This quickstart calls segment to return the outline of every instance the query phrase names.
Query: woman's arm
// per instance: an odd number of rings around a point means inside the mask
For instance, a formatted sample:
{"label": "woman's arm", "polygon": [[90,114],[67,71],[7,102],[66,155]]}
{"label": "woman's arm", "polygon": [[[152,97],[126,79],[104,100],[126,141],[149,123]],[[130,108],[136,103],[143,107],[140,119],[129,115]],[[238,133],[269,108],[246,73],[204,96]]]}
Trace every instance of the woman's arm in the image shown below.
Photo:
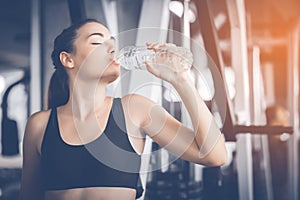
{"label": "woman's arm", "polygon": [[204,102],[200,96],[193,83],[186,72],[172,82],[171,83],[176,90],[180,96],[188,112],[192,122],[193,126],[193,133],[194,139],[193,141],[197,144],[199,152],[198,160],[205,163],[203,164],[214,165],[221,165],[225,163],[227,159],[227,152],[225,147],[224,138],[219,129],[211,113]]}
{"label": "woman's arm", "polygon": [[[145,132],[155,141],[161,146],[178,156],[186,160],[196,163],[214,166],[218,166],[224,164],[227,159],[227,154],[223,137],[211,113],[200,96],[189,76],[187,71],[181,72],[176,72],[157,66],[147,63],[147,68],[149,72],[162,79],[172,84],[180,96],[190,116],[193,126],[193,130],[186,127],[169,114],[160,106],[148,99],[138,95],[133,95],[127,100],[128,104],[133,106],[130,110],[136,110],[132,116],[138,116],[141,118],[140,125]],[[172,65],[180,65],[174,58]],[[150,48],[158,48],[160,46],[150,45]],[[171,55],[162,55],[162,59]],[[134,121],[139,120],[134,118],[133,121]]]}
{"label": "woman's arm", "polygon": [[50,114],[45,111],[34,114],[30,117],[27,122],[23,142],[23,161],[22,176],[20,196],[20,200],[29,200],[27,199],[36,200],[40,200],[44,199],[44,195],[42,190],[41,177],[41,165],[40,158],[41,160],[39,146],[41,143],[42,136],[45,129],[47,116]]}

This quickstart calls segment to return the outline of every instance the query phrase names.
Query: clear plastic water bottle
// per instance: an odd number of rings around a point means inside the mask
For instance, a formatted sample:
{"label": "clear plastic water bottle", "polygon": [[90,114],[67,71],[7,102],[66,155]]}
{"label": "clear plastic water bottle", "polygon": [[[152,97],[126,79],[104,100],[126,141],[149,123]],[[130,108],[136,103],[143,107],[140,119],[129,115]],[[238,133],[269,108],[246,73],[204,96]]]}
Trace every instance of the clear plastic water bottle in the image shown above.
{"label": "clear plastic water bottle", "polygon": [[155,57],[155,52],[152,50],[147,49],[147,47],[145,46],[126,46],[120,50],[119,55],[118,61],[122,67],[128,70],[142,69],[146,69],[145,61],[153,62]]}
{"label": "clear plastic water bottle", "polygon": [[[138,69],[145,70],[146,68],[145,61],[156,63],[156,54],[153,50],[149,50],[146,46],[127,46],[123,48],[122,48],[119,53],[118,59],[117,59],[121,66],[127,70],[134,70]],[[193,56],[191,52],[187,49],[183,47],[179,47],[173,46],[175,47],[169,47],[167,51],[169,51],[169,53],[173,53],[177,55],[180,59],[180,61],[183,66],[180,70],[188,70],[192,66],[193,60]],[[172,63],[172,61],[170,60],[166,60],[165,63]],[[178,70],[174,68],[174,70],[178,71]],[[168,59],[172,59],[170,58],[165,58]]]}

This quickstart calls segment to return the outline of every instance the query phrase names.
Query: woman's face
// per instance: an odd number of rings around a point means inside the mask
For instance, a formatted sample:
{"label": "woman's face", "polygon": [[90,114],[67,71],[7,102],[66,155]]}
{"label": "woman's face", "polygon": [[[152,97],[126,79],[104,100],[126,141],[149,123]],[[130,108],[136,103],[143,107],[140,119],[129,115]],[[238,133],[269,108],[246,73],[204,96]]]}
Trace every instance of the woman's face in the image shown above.
{"label": "woman's face", "polygon": [[72,55],[75,63],[75,66],[78,70],[77,78],[88,79],[86,80],[100,79],[105,81],[110,82],[114,81],[120,74],[120,65],[114,61],[115,51],[115,41],[106,27],[101,24],[95,22],[91,22],[82,26],[77,32],[77,37],[74,42],[75,49]]}

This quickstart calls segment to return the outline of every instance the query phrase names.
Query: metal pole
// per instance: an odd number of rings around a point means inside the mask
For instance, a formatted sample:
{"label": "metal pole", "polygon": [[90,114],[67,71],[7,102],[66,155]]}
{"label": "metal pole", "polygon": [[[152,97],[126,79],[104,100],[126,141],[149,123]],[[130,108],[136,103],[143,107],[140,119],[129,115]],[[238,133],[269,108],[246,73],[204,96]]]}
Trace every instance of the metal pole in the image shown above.
{"label": "metal pole", "polygon": [[299,110],[298,106],[299,100],[299,44],[300,40],[299,36],[300,32],[300,23],[299,21],[295,28],[291,34],[289,39],[288,58],[288,102],[287,104],[289,108],[289,112],[291,113],[291,117],[290,122],[294,129],[294,132],[292,136],[289,140],[288,151],[288,181],[289,195],[289,199],[292,200],[298,199],[298,180],[299,172],[298,165],[299,167],[298,158],[298,152],[299,130]]}
{"label": "metal pole", "polygon": [[[249,89],[251,85],[249,80],[248,57],[247,41],[246,28],[246,21],[244,0],[226,0],[227,7],[229,15],[230,22],[231,34],[232,66],[235,72],[236,76],[236,85],[237,95],[236,93],[234,108],[235,106],[235,112],[238,117],[239,124],[244,124],[248,125],[251,123],[251,119],[250,115],[251,111],[250,98],[250,89]],[[251,134],[238,134],[236,138],[237,140],[237,144],[236,148],[237,154],[237,163],[239,194],[239,198],[245,200],[253,200],[253,172],[252,153]]]}
{"label": "metal pole", "polygon": [[[263,108],[263,103],[264,99],[263,92],[263,86],[261,73],[260,60],[260,50],[258,46],[252,46],[251,51],[251,55],[249,55],[249,62],[249,69],[250,91],[250,98],[251,124],[257,125],[261,125],[265,124],[265,112]],[[268,200],[272,200],[273,198],[272,180],[270,163],[268,143],[268,135],[252,135],[253,144],[253,148],[261,152],[259,158],[260,158],[258,162],[262,163],[265,168],[260,170],[263,171],[263,178],[265,185],[265,196]]]}
{"label": "metal pole", "polygon": [[237,140],[236,149],[237,170],[238,174],[238,181],[239,195],[239,199],[244,200],[253,200],[253,169],[252,164],[253,166],[252,153],[251,134],[247,133],[245,134],[239,134],[236,136]]}
{"label": "metal pole", "polygon": [[29,114],[31,114],[37,111],[41,110],[42,103],[41,84],[41,54],[42,56],[41,49],[41,1],[39,0],[32,0],[31,3],[31,34],[30,57],[30,78],[31,76],[30,85],[30,94],[29,99],[30,103]]}

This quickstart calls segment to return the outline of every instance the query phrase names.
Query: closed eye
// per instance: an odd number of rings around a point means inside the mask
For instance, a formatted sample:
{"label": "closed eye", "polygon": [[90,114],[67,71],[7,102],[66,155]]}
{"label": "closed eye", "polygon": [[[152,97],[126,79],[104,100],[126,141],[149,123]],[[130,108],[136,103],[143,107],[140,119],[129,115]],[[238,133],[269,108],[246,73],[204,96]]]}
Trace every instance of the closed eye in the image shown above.
{"label": "closed eye", "polygon": [[96,43],[90,43],[93,45],[99,45],[103,43],[94,42]]}

